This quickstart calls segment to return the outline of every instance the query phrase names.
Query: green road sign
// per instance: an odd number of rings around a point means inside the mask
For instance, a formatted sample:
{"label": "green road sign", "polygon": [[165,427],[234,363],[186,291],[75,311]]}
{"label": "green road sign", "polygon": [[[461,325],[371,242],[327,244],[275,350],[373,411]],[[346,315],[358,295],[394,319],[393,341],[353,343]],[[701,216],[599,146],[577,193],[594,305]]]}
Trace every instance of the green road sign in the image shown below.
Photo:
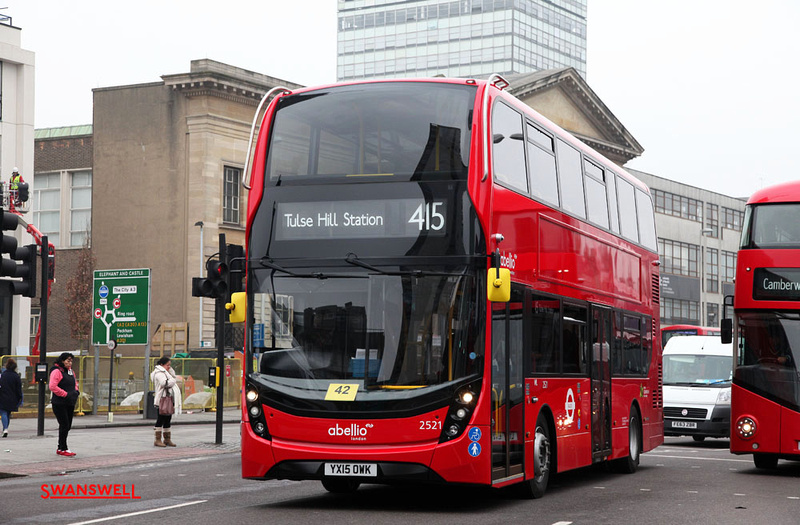
{"label": "green road sign", "polygon": [[117,344],[147,344],[149,340],[150,269],[129,269],[125,270],[94,270],[92,344],[105,345],[111,340],[115,340]]}

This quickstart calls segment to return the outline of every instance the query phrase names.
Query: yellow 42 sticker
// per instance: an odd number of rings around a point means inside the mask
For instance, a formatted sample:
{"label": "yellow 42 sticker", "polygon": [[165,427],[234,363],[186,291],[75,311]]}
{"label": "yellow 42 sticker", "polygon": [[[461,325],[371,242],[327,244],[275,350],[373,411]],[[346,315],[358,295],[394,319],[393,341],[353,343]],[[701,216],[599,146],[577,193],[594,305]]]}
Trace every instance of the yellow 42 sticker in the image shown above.
{"label": "yellow 42 sticker", "polygon": [[334,383],[330,384],[324,399],[326,400],[347,401],[354,401],[358,390],[359,384],[345,384]]}

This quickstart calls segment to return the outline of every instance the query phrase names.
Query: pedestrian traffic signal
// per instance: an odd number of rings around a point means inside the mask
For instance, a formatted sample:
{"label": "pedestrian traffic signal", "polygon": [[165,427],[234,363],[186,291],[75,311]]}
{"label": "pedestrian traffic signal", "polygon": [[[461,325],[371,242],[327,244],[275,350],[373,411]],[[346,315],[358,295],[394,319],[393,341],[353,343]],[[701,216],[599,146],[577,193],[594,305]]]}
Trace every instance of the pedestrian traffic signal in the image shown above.
{"label": "pedestrian traffic signal", "polygon": [[207,275],[205,278],[199,277],[192,278],[192,296],[197,297],[222,298],[226,295],[228,288],[228,270],[226,265],[220,261],[216,260],[208,260],[206,264]]}

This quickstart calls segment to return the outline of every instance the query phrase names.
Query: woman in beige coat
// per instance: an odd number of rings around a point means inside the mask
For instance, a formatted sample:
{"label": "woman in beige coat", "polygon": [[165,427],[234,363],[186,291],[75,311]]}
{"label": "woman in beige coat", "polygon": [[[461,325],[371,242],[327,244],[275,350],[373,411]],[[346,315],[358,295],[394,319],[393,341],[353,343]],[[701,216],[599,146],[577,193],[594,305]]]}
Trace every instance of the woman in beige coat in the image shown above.
{"label": "woman in beige coat", "polygon": [[172,397],[174,414],[180,414],[182,405],[181,392],[177,382],[184,380],[181,376],[177,376],[171,367],[171,359],[164,355],[158,361],[150,377],[155,389],[154,402],[158,415],[155,425],[155,437],[154,446],[161,447],[176,446],[171,439],[171,422],[172,414],[169,410],[161,411],[161,400],[166,397]]}

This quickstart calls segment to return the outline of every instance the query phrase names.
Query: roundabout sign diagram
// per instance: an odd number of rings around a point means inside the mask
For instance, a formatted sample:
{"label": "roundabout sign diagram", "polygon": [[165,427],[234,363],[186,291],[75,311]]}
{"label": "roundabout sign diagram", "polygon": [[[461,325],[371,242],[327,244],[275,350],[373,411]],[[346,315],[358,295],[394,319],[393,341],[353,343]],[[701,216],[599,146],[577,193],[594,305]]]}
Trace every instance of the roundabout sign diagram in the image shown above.
{"label": "roundabout sign diagram", "polygon": [[149,340],[150,276],[150,269],[131,269],[127,270],[99,270],[94,272],[92,345],[105,345],[113,340],[117,344],[147,344]]}

